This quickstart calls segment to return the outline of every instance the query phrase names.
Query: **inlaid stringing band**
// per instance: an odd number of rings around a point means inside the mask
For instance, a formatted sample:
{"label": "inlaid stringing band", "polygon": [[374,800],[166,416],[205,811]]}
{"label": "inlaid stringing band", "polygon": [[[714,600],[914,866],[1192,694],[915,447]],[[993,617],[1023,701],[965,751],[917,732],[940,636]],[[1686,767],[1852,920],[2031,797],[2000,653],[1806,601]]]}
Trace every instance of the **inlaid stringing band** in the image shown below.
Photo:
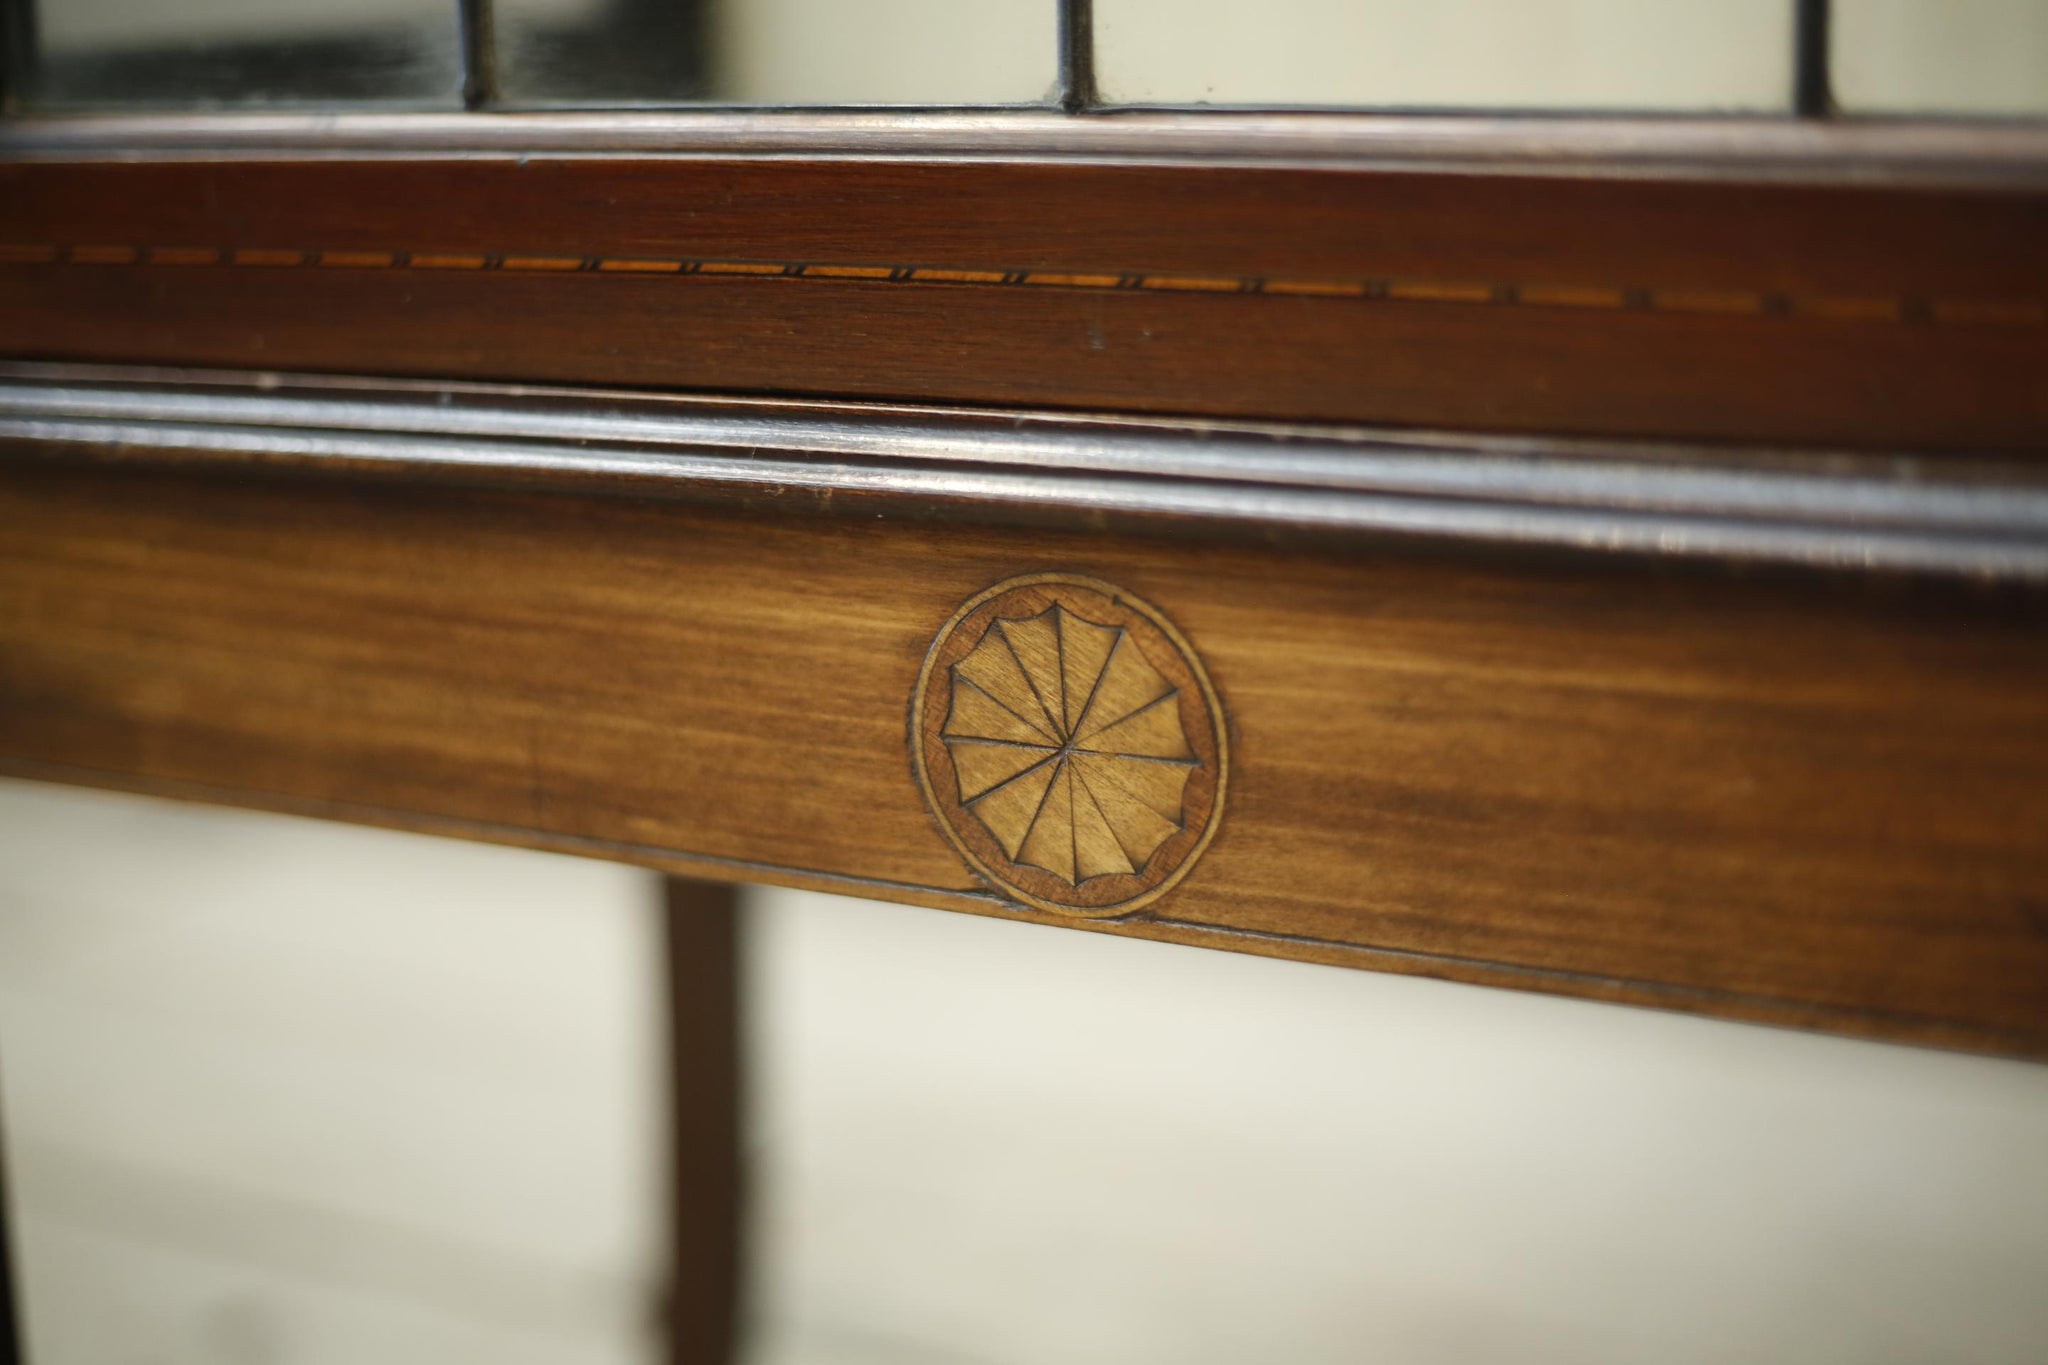
{"label": "inlaid stringing band", "polygon": [[1272,277],[980,269],[671,258],[163,246],[0,244],[0,265],[162,266],[477,271],[782,278],[846,282],[1234,294],[1372,300],[1457,306],[1498,306],[1787,317],[1831,322],[2014,326],[2048,325],[2048,307],[2041,300],[1800,294],[1769,291],[1598,285],[1546,282],[1499,283],[1403,278],[1313,280]]}

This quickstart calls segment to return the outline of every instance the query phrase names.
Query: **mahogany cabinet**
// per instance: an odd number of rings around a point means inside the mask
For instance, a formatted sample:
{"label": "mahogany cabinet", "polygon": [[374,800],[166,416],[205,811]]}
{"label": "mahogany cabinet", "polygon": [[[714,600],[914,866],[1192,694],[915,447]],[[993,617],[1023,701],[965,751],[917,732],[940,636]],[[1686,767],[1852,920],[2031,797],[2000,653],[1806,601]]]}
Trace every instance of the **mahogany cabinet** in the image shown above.
{"label": "mahogany cabinet", "polygon": [[557,849],[709,880],[778,883],[1233,950],[2025,1056],[2048,1052],[2048,144],[2028,126],[1250,115],[672,113],[23,119],[0,142],[0,772]]}

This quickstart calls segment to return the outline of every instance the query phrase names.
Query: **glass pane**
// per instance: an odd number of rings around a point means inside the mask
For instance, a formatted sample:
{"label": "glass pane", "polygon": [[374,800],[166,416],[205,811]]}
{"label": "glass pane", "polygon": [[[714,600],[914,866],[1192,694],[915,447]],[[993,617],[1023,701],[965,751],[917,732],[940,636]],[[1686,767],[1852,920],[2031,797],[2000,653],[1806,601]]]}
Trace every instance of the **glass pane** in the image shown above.
{"label": "glass pane", "polygon": [[1832,37],[1833,81],[1838,104],[1850,111],[2048,114],[2048,5],[2038,0],[1835,0]]}
{"label": "glass pane", "polygon": [[765,104],[970,103],[1019,103],[1046,100],[1057,79],[1057,0],[725,0],[715,9],[713,59],[708,92],[712,98]]}
{"label": "glass pane", "polygon": [[702,97],[705,64],[705,6],[697,0],[494,0],[493,15],[498,97],[509,104],[621,104],[670,103]]}
{"label": "glass pane", "polygon": [[37,63],[28,78],[25,102],[46,106],[143,106],[362,101],[422,106],[460,104],[462,65],[458,0],[154,0],[33,0]]}
{"label": "glass pane", "polygon": [[1789,107],[1792,84],[1793,0],[1260,0],[1095,0],[1098,74],[1106,99],[1132,103],[1611,109],[1782,110]]}

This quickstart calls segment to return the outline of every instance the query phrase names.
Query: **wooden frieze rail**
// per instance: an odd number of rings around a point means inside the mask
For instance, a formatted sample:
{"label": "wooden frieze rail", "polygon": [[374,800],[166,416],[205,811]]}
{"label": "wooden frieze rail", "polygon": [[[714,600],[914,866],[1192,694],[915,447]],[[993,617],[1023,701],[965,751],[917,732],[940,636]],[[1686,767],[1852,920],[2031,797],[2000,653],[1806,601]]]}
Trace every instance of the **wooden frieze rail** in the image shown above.
{"label": "wooden frieze rail", "polygon": [[1531,120],[1195,115],[662,113],[28,118],[0,127],[0,771],[562,849],[712,878],[772,881],[1170,941],[2028,1055],[2048,1054],[2048,141],[2038,128],[1721,120]]}
{"label": "wooden frieze rail", "polygon": [[0,375],[0,771],[579,851],[709,877],[770,881],[1195,944],[1991,1050],[2048,1052],[2048,495],[2030,462],[1785,453],[800,402],[17,364]]}

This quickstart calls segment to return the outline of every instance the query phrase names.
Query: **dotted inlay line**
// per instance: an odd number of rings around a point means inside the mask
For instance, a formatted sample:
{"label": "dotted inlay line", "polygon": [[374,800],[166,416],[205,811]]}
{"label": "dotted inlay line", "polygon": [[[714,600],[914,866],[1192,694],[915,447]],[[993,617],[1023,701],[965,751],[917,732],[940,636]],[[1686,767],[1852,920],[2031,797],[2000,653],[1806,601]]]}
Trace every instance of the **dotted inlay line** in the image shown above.
{"label": "dotted inlay line", "polygon": [[2031,326],[2048,325],[2048,304],[2030,299],[1800,294],[1766,291],[1400,278],[1313,280],[1248,276],[1007,270],[671,258],[163,246],[0,244],[0,264],[304,268],[751,277],[857,282],[1263,295],[1388,301],[1468,307],[1519,307],[1798,318],[1833,322]]}

